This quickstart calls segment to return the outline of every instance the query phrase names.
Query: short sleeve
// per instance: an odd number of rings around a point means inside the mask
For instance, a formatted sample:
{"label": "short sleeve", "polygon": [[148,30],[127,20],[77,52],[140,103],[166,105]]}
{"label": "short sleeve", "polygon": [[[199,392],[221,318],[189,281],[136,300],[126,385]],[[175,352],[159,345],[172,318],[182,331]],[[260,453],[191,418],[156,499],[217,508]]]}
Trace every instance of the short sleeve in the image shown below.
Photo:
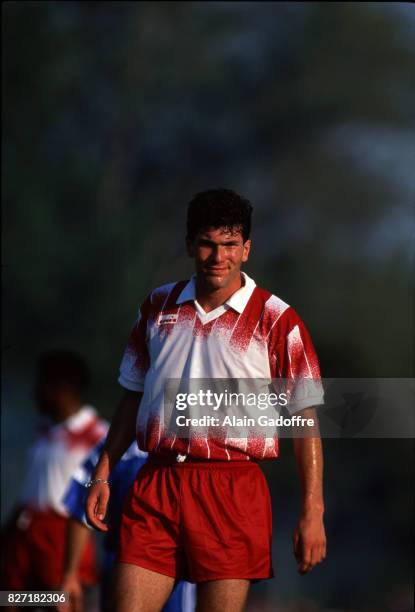
{"label": "short sleeve", "polygon": [[118,380],[119,384],[128,390],[139,392],[144,391],[144,383],[146,374],[149,368],[150,361],[147,343],[147,324],[151,302],[149,296],[140,308],[138,315],[131,332],[122,359],[120,366],[120,372]]}
{"label": "short sleeve", "polygon": [[324,403],[324,393],[318,359],[311,337],[305,325],[293,308],[290,307],[281,317],[281,322],[275,328],[271,341],[271,355],[270,359],[272,376],[283,380],[289,393],[289,402],[287,408],[291,414],[304,409]]}

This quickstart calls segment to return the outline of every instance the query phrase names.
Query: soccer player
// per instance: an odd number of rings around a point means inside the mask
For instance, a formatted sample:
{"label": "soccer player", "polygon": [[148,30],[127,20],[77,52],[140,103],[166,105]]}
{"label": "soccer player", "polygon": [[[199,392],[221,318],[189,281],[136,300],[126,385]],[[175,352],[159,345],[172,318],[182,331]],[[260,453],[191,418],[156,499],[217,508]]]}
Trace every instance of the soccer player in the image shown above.
{"label": "soccer player", "polygon": [[[107,432],[108,424],[100,418],[92,407],[84,404],[84,395],[89,379],[88,369],[82,358],[76,354],[65,351],[51,351],[39,359],[35,391],[38,408],[44,419],[42,431],[29,451],[27,469],[18,507],[7,531],[3,552],[3,588],[14,590],[57,590],[62,582],[64,562],[66,530],[68,525],[68,515],[62,503],[62,498],[74,472],[95,445]],[[94,585],[97,580],[95,552],[92,538],[88,537],[80,562],[80,580],[83,585]]]}
{"label": "soccer player", "polygon": [[[278,455],[278,436],[247,435],[245,439],[213,434],[199,435],[190,428],[187,435],[171,435],[164,420],[164,394],[168,380],[219,379],[289,379],[296,384],[308,379],[315,384],[300,385],[288,407],[291,412],[315,418],[314,406],[322,403],[323,395],[317,358],[308,332],[295,310],[276,296],[261,288],[240,269],[250,254],[251,203],[231,190],[218,189],[198,193],[189,204],[187,215],[187,250],[195,265],[195,275],[189,280],[174,282],[155,289],[142,304],[121,363],[119,382],[126,389],[109,431],[108,439],[94,474],[87,502],[87,515],[93,525],[102,531],[107,529],[104,519],[110,493],[109,474],[137,431],[138,446],[149,453],[149,459],[138,475],[125,505],[122,519],[116,588],[116,612],[154,612],[161,609],[177,579],[184,578],[198,584],[198,611],[243,610],[251,582],[272,577],[271,548],[271,506],[268,487],[257,461],[275,459]],[[320,437],[316,435],[295,438],[293,442],[302,488],[302,500],[299,519],[293,540],[299,572],[308,572],[325,557],[326,543],[323,520],[322,453]]]}

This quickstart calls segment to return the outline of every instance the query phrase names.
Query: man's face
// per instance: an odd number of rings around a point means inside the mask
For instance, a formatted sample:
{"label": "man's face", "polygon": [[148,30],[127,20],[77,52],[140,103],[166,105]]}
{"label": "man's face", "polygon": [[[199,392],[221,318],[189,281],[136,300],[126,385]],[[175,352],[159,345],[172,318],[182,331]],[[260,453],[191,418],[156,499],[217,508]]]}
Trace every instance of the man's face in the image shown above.
{"label": "man's face", "polygon": [[37,406],[39,412],[57,421],[61,420],[62,406],[66,405],[69,401],[73,400],[73,390],[68,383],[44,379],[37,379],[35,387],[35,398]]}
{"label": "man's face", "polygon": [[58,409],[58,388],[56,384],[51,381],[42,379],[38,379],[35,386],[35,397],[38,409],[40,413],[54,418]]}
{"label": "man's face", "polygon": [[248,260],[251,243],[250,239],[244,243],[240,230],[236,228],[230,232],[228,228],[207,228],[205,231],[198,233],[193,243],[188,243],[187,245],[189,256],[195,260],[196,271],[198,278],[208,287],[214,289],[221,289],[226,288],[239,281],[240,270],[242,263]]}

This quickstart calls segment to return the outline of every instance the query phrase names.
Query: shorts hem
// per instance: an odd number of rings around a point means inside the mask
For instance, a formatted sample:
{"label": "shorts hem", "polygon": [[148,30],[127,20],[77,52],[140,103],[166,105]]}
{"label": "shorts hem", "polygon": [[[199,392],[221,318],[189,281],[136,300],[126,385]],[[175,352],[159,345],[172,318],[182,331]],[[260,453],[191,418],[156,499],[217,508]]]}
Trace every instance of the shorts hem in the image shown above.
{"label": "shorts hem", "polygon": [[235,573],[228,575],[221,574],[198,578],[193,577],[187,577],[184,579],[195,584],[206,582],[220,580],[248,580],[254,582],[271,579],[274,577],[274,573],[271,572],[265,575],[243,575]]}
{"label": "shorts hem", "polygon": [[171,570],[162,569],[144,560],[128,557],[120,557],[115,560],[119,563],[125,563],[135,565],[166,576],[176,579],[175,572]]}
{"label": "shorts hem", "polygon": [[172,570],[162,569],[154,564],[148,562],[144,560],[128,557],[121,557],[117,559],[117,563],[128,563],[167,576],[176,580],[184,580],[195,584],[218,580],[248,580],[254,582],[271,579],[275,576],[273,570],[272,570],[266,574],[260,574],[248,575],[235,572],[230,574],[215,574],[204,577],[199,577],[177,574]]}

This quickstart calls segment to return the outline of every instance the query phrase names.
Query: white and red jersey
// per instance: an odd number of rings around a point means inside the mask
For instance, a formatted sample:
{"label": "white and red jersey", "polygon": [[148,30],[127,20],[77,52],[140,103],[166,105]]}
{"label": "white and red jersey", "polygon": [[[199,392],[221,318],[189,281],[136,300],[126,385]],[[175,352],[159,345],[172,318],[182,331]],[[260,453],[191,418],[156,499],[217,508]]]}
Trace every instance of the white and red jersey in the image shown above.
{"label": "white and red jersey", "polygon": [[62,515],[67,515],[67,511],[62,503],[62,499],[74,473],[101,438],[107,434],[108,424],[98,416],[97,412],[91,406],[84,406],[77,412],[61,423],[52,424],[45,428],[29,450],[28,455],[28,469],[25,479],[20,500],[23,506],[42,511],[51,509]]}
{"label": "white and red jersey", "polygon": [[[213,459],[267,459],[278,457],[278,440],[276,435],[271,439],[201,439],[197,436],[186,439],[164,435],[163,410],[163,395],[166,379],[311,379],[321,381],[318,360],[308,331],[294,309],[270,292],[258,287],[252,279],[242,272],[244,285],[223,304],[207,314],[197,301],[195,279],[168,284],[154,290],[143,303],[129,339],[120,367],[119,383],[128,390],[143,392],[137,422],[137,437],[140,448],[149,452],[162,452],[168,450],[181,454]],[[310,391],[289,406],[291,413],[323,402],[322,385],[309,386]]]}

